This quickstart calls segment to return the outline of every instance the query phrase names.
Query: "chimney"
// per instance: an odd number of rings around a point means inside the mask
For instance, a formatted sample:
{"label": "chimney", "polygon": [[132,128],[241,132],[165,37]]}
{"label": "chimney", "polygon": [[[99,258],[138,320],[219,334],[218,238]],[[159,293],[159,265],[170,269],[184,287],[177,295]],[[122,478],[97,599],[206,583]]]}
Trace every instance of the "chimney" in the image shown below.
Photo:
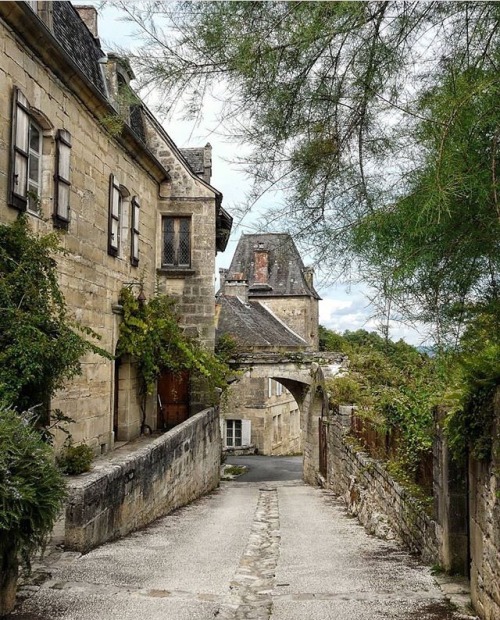
{"label": "chimney", "polygon": [[80,17],[94,37],[94,38],[98,39],[98,14],[97,10],[94,6],[88,5],[84,5],[80,6],[74,6]]}
{"label": "chimney", "polygon": [[223,290],[223,294],[230,297],[238,297],[243,303],[248,304],[248,280],[245,278],[243,273],[234,273],[226,278]]}
{"label": "chimney", "polygon": [[303,272],[304,278],[308,287],[312,290],[313,286],[314,272],[314,268],[311,266],[307,266],[309,267],[305,267]]}
{"label": "chimney", "polygon": [[210,143],[207,143],[203,150],[203,173],[202,177],[205,182],[210,183],[212,174],[212,147]]}
{"label": "chimney", "polygon": [[268,284],[269,266],[269,250],[265,249],[263,243],[261,242],[254,246],[254,284],[260,285],[264,285]]}

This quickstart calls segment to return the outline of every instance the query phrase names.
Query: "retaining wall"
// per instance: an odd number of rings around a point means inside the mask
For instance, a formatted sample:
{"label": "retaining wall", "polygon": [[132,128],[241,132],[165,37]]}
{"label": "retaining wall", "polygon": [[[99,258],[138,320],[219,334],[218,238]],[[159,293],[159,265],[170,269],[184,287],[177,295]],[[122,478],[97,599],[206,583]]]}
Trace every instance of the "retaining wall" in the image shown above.
{"label": "retaining wall", "polygon": [[69,494],[66,511],[65,538],[66,549],[85,552],[107,541],[123,536],[188,503],[219,486],[221,443],[218,411],[212,408],[199,413],[135,452],[113,460],[89,473],[72,479],[69,486]]}
{"label": "retaining wall", "polygon": [[437,524],[427,514],[421,502],[413,497],[389,475],[382,463],[359,451],[345,439],[350,425],[350,406],[343,414],[329,419],[327,432],[328,454],[327,478],[324,482],[325,486],[344,499],[349,513],[356,515],[369,532],[386,539],[399,539],[413,552],[419,553],[425,562],[438,563]]}

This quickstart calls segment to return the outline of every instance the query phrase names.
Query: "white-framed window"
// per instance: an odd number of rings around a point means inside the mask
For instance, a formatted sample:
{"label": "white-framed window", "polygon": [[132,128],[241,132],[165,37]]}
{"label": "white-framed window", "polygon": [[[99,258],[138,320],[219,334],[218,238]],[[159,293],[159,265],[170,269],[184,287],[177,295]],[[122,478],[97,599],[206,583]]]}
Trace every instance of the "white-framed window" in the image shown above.
{"label": "white-framed window", "polygon": [[226,421],[226,447],[235,447],[242,446],[242,420],[231,419]]}
{"label": "white-framed window", "polygon": [[270,377],[268,380],[268,396],[270,399],[273,395],[273,381]]}
{"label": "white-framed window", "polygon": [[109,202],[109,213],[108,236],[108,254],[115,256],[119,256],[121,233],[121,226],[123,203],[121,188],[114,175],[110,174]]}
{"label": "white-framed window", "polygon": [[276,394],[277,396],[281,396],[283,393],[283,385],[279,382],[276,381]]}
{"label": "white-framed window", "polygon": [[162,220],[163,243],[162,258],[162,267],[171,268],[189,268],[191,265],[191,217],[187,216],[178,217],[170,216],[164,216]]}
{"label": "white-framed window", "polygon": [[72,145],[71,138],[71,134],[65,130],[58,130],[56,138],[56,173],[54,177],[55,181],[54,213],[53,217],[55,226],[63,228],[67,228],[70,220],[70,191],[71,187],[70,176],[71,149]]}
{"label": "white-framed window", "polygon": [[227,419],[225,425],[225,444],[227,448],[247,446],[251,444],[251,420],[233,419]]}
{"label": "white-framed window", "polygon": [[134,196],[131,202],[131,254],[130,258],[132,266],[138,266],[139,262],[139,227],[140,209],[140,205],[137,196]]}

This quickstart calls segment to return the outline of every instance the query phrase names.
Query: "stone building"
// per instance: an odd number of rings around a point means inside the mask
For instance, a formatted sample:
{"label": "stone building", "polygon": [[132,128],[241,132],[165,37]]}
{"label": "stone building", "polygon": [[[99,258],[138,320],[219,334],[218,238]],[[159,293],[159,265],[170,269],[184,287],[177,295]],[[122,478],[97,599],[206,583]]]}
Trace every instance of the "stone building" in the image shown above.
{"label": "stone building", "polygon": [[[235,343],[239,352],[259,355],[269,353],[295,353],[300,357],[302,352],[318,350],[318,295],[314,288],[312,269],[305,267],[290,235],[282,233],[242,235],[228,270],[221,270],[221,287],[217,297],[217,337],[220,343],[228,335]],[[286,387],[271,377],[254,377],[249,369],[238,381],[231,385],[221,406],[221,425],[224,444],[227,451],[257,451],[262,454],[277,455],[301,452],[300,412],[296,401]]]}
{"label": "stone building", "polygon": [[[111,353],[115,353],[121,318],[118,295],[124,285],[149,299],[156,290],[176,296],[184,328],[209,348],[214,347],[214,274],[216,253],[225,249],[232,221],[221,205],[222,194],[210,185],[211,147],[180,151],[154,116],[129,88],[134,75],[127,61],[102,51],[97,32],[97,13],[94,7],[77,7],[68,2],[0,2],[0,222],[12,222],[21,211],[27,214],[33,231],[43,233],[57,229],[67,254],[58,260],[60,283],[68,305],[77,320],[96,331],[102,338],[100,345]],[[107,452],[118,441],[133,439],[145,428],[166,428],[205,407],[208,397],[186,376],[162,376],[158,391],[141,412],[134,364],[128,358],[112,362],[90,354],[83,361],[83,372],[51,403],[75,421],[70,430],[76,443],[85,442],[99,452]]]}

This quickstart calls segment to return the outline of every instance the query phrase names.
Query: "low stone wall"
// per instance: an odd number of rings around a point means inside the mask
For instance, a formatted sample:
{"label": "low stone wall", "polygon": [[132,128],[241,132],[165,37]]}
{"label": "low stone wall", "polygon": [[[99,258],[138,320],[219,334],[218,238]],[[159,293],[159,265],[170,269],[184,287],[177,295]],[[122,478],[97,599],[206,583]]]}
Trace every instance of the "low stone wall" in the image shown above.
{"label": "low stone wall", "polygon": [[362,452],[358,452],[346,439],[346,431],[351,426],[347,422],[351,407],[345,416],[334,416],[328,421],[327,444],[327,476],[324,482],[325,486],[344,499],[349,512],[357,517],[369,532],[386,539],[396,538],[402,541],[412,552],[419,553],[425,562],[438,563],[437,525],[426,513],[421,504],[390,476],[382,464]]}
{"label": "low stone wall", "polygon": [[221,443],[218,412],[212,408],[199,413],[135,452],[119,457],[89,473],[72,479],[69,486],[69,494],[66,511],[65,542],[66,549],[85,552],[107,541],[123,536],[188,503],[219,486]]}

